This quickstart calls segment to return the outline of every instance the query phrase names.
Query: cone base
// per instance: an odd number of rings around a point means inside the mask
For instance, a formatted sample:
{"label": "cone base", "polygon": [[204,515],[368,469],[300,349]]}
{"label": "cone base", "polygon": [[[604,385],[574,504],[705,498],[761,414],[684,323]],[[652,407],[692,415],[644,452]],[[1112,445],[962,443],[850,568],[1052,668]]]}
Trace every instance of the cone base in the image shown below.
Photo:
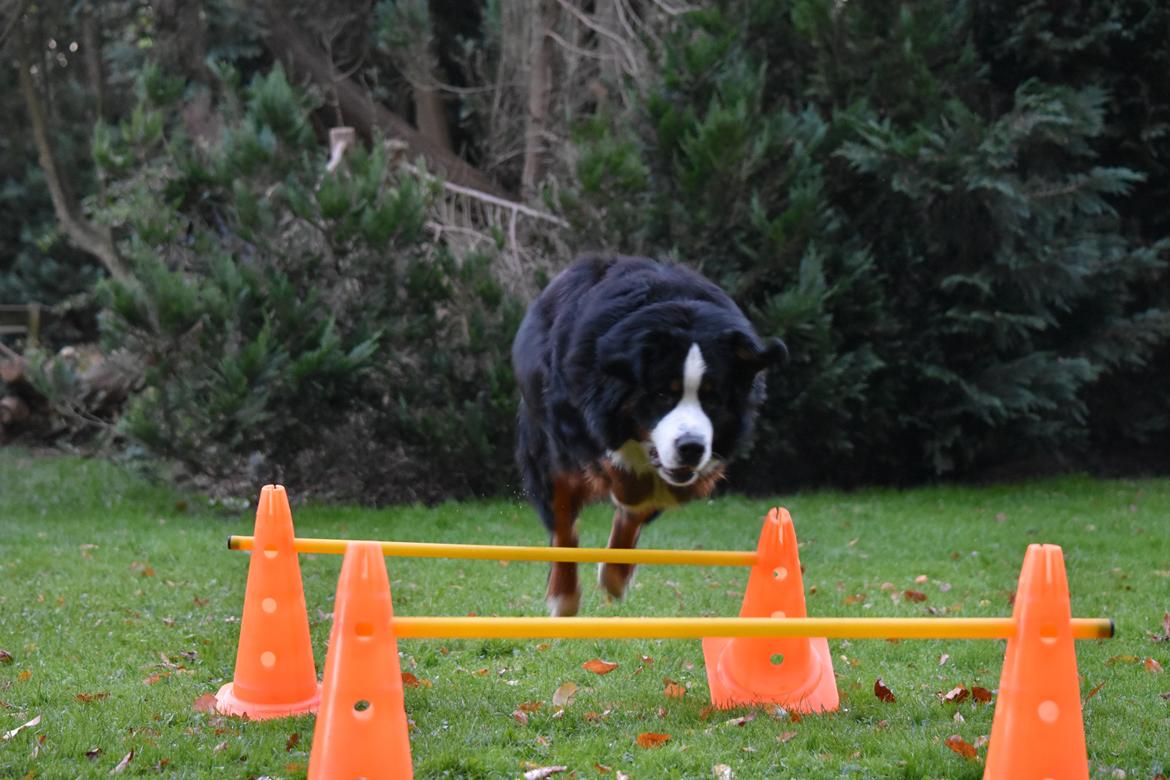
{"label": "cone base", "polygon": [[814,713],[838,710],[839,698],[827,638],[809,638],[811,661],[817,672],[816,679],[799,682],[797,686],[785,686],[784,690],[768,691],[760,684],[750,688],[742,686],[724,672],[721,662],[731,643],[739,640],[728,638],[703,638],[702,643],[712,703],[716,708],[727,709],[737,706],[751,706],[761,704],[777,704],[788,710],[803,713]]}
{"label": "cone base", "polygon": [[289,703],[268,704],[244,701],[235,695],[232,682],[228,682],[220,688],[216,695],[216,711],[224,715],[246,717],[253,720],[264,720],[312,713],[316,713],[321,697],[321,683],[317,684],[315,693],[309,698],[302,701]]}

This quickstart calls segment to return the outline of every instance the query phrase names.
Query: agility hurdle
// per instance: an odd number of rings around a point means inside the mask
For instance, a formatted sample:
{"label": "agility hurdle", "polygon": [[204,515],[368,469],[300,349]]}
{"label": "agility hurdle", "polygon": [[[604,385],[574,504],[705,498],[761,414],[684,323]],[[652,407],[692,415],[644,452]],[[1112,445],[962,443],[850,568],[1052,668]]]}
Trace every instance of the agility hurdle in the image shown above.
{"label": "agility hurdle", "polygon": [[[826,638],[900,638],[1007,639],[1007,651],[999,688],[984,778],[1088,778],[1088,769],[1073,640],[1112,637],[1114,626],[1108,618],[1071,619],[1062,552],[1056,545],[1029,545],[1011,618],[807,618],[794,529],[787,511],[774,508],[765,520],[756,552],[641,550],[515,547],[295,539],[284,488],[269,486],[262,492],[254,537],[231,537],[229,548],[260,552],[251,556],[235,678],[217,694],[220,712],[266,718],[319,709],[309,769],[312,777],[408,777],[412,774],[397,639],[465,638],[702,638],[712,702],[717,706],[775,703],[797,712],[836,710],[839,701]],[[415,555],[421,557],[631,563],[690,563],[698,558],[752,567],[740,618],[620,618],[394,617],[384,557]],[[340,553],[344,554],[322,687],[316,684],[297,552]]]}

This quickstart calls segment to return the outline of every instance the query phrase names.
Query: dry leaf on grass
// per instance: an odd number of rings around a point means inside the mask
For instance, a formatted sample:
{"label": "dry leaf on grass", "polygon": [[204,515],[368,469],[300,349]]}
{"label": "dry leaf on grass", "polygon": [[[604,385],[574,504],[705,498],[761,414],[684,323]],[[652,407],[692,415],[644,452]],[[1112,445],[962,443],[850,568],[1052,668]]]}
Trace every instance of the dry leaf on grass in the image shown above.
{"label": "dry leaf on grass", "polygon": [[991,690],[978,686],[972,686],[971,691],[974,701],[981,703],[986,703],[991,702],[994,696]]}
{"label": "dry leaf on grass", "polygon": [[637,745],[643,748],[655,748],[661,746],[670,740],[670,734],[647,732],[643,732],[636,737],[636,741]]}
{"label": "dry leaf on grass", "polygon": [[1088,691],[1085,697],[1085,701],[1087,701],[1096,695],[1101,689],[1105,685],[1105,681],[1101,682]]}
{"label": "dry leaf on grass", "polygon": [[519,704],[519,710],[526,713],[534,712],[540,710],[544,703],[540,701],[530,701]]}
{"label": "dry leaf on grass", "polygon": [[23,730],[28,728],[32,728],[40,724],[41,720],[41,716],[38,715],[27,722],[11,730],[4,733],[2,737],[2,741],[7,741],[13,738]]}
{"label": "dry leaf on grass", "polygon": [[1161,673],[1165,670],[1155,658],[1149,657],[1144,660],[1144,666],[1147,671],[1154,673]]}
{"label": "dry leaf on grass", "polygon": [[685,695],[686,691],[685,687],[677,682],[667,677],[663,677],[663,681],[665,685],[664,694],[669,698],[681,698]]}
{"label": "dry leaf on grass", "polygon": [[293,732],[288,738],[286,742],[286,752],[291,752],[299,743],[300,737],[298,732]]}
{"label": "dry leaf on grass", "polygon": [[100,692],[96,693],[80,693],[75,695],[75,699],[80,702],[88,703],[101,700],[108,698],[110,694],[107,692]]}
{"label": "dry leaf on grass", "polygon": [[777,740],[782,743],[786,743],[798,735],[796,731],[784,731],[777,736]]}
{"label": "dry leaf on grass", "polygon": [[896,702],[896,698],[891,689],[886,686],[883,680],[880,677],[875,680],[873,690],[876,697],[885,702],[892,703]]}
{"label": "dry leaf on grass", "polygon": [[712,767],[712,773],[716,780],[733,780],[734,776],[733,772],[730,766],[726,764],[717,764]]}
{"label": "dry leaf on grass", "polygon": [[521,725],[528,726],[529,719],[527,713],[522,710],[518,709],[512,712],[512,717]]}
{"label": "dry leaf on grass", "polygon": [[194,702],[193,709],[197,712],[212,713],[216,713],[217,700],[215,695],[210,693],[199,696]]}
{"label": "dry leaf on grass", "polygon": [[13,663],[14,657],[11,653],[5,650],[0,649],[0,664],[9,664]]}
{"label": "dry leaf on grass", "polygon": [[951,703],[959,703],[965,700],[971,693],[962,685],[958,685],[946,693],[941,697],[944,702]]}
{"label": "dry leaf on grass", "polygon": [[420,681],[417,676],[410,672],[402,672],[401,675],[402,682],[405,687],[420,687]]}
{"label": "dry leaf on grass", "polygon": [[539,767],[526,771],[523,776],[524,780],[543,780],[553,775],[567,771],[568,766],[549,766],[547,767]]}
{"label": "dry leaf on grass", "polygon": [[907,600],[915,602],[922,602],[927,600],[927,595],[923,592],[915,590],[908,590],[910,589],[904,591],[903,595]]}
{"label": "dry leaf on grass", "polygon": [[564,683],[556,689],[553,695],[552,700],[553,705],[563,707],[569,705],[577,692],[578,686],[574,683],[570,681]]}
{"label": "dry leaf on grass", "polygon": [[134,756],[134,750],[132,750],[124,756],[121,760],[110,772],[110,774],[122,773],[128,767]]}
{"label": "dry leaf on grass", "polygon": [[946,746],[956,753],[968,759],[975,759],[977,756],[977,752],[974,746],[967,742],[958,735],[952,735],[945,740]]}
{"label": "dry leaf on grass", "polygon": [[618,668],[619,664],[602,660],[598,658],[594,658],[582,664],[582,668],[597,675],[604,675],[609,673]]}

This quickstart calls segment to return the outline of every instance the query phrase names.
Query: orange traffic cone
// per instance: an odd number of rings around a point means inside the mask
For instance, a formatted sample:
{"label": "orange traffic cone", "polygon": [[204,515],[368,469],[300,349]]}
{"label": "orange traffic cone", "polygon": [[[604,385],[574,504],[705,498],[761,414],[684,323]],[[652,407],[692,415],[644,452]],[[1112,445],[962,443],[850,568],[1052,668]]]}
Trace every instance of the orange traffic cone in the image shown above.
{"label": "orange traffic cone", "polygon": [[354,778],[408,780],[413,776],[401,673],[394,628],[390,588],[381,547],[375,542],[350,543],[345,554],[334,605],[334,620],[324,672],[322,701],[314,731],[308,778]]}
{"label": "orange traffic cone", "polygon": [[[703,648],[713,705],[721,708],[762,703],[774,703],[799,712],[836,710],[840,701],[826,638],[704,638]],[[750,574],[740,617],[806,617],[806,606],[794,527],[787,509],[772,509],[764,522],[758,546],[758,559]]]}
{"label": "orange traffic cone", "polygon": [[230,715],[244,715],[253,719],[266,719],[315,712],[320,696],[320,688],[316,676],[304,594],[297,555],[294,549],[294,533],[287,495],[283,486],[267,485],[262,490],[256,516],[254,535],[255,539],[250,561],[235,669],[233,681],[222,686],[216,695],[218,712]]}
{"label": "orange traffic cone", "polygon": [[1068,584],[1060,546],[1031,544],[1027,550],[1014,602],[1015,636],[1008,641],[984,773],[985,780],[1005,778],[1089,778],[1076,660],[1070,622],[1071,617]]}

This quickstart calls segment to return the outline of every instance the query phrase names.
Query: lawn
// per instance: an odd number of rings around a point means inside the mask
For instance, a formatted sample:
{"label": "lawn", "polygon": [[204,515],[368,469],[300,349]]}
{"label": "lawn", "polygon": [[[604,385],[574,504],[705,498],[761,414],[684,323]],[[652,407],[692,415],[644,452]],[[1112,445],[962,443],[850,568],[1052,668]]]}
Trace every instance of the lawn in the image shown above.
{"label": "lawn", "polygon": [[[312,716],[255,724],[198,711],[194,703],[232,676],[248,557],[224,549],[228,534],[251,532],[253,494],[228,507],[159,487],[109,463],[39,456],[12,449],[0,451],[0,651],[0,736],[38,717],[39,722],[0,742],[0,778],[105,776],[113,771],[180,777],[304,777],[313,727]],[[958,685],[997,688],[1003,641],[831,641],[842,705],[839,713],[793,719],[763,709],[710,712],[700,645],[685,641],[401,641],[402,664],[421,684],[406,689],[414,762],[418,777],[518,777],[535,766],[566,765],[580,778],[710,778],[724,764],[739,778],[980,778],[994,704],[943,702],[940,695]],[[811,616],[1007,615],[1025,545],[1042,540],[1064,546],[1075,616],[1112,616],[1120,637],[1076,644],[1092,776],[1150,779],[1170,771],[1170,680],[1170,642],[1158,640],[1170,602],[1170,480],[1100,480],[1072,477],[1001,486],[812,493],[761,499],[726,497],[669,513],[645,532],[642,547],[753,548],[763,513],[773,504],[785,504],[795,518]],[[511,500],[375,509],[296,504],[296,485],[289,485],[298,535],[541,545],[544,535],[529,508]],[[545,564],[390,560],[389,569],[397,614],[542,614]],[[627,601],[610,604],[587,586],[581,609],[587,615],[735,615],[747,574],[742,569],[643,568]],[[302,556],[301,563],[318,668],[323,665],[339,556]],[[594,506],[581,522],[582,545],[603,546],[608,533],[608,511]],[[978,747],[978,760],[963,758],[944,743],[953,734]],[[568,681],[579,689],[563,712],[551,703],[554,691]],[[641,748],[635,739],[644,731],[671,735],[661,747]],[[620,665],[602,677],[581,667],[595,657]],[[887,703],[873,694],[879,676],[897,699]],[[666,696],[668,681],[683,686],[685,696]],[[907,589],[925,594],[925,602],[904,597]],[[512,715],[524,705],[527,723]]]}

